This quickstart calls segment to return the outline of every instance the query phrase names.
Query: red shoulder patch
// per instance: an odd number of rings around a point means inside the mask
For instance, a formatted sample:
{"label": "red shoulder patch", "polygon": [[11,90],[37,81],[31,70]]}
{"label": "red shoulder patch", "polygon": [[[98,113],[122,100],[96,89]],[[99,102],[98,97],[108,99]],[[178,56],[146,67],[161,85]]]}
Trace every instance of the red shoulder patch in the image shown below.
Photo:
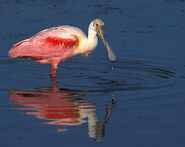
{"label": "red shoulder patch", "polygon": [[72,47],[78,42],[77,38],[72,39],[70,38],[71,39],[64,38],[52,37],[48,37],[44,39],[44,43],[46,44],[50,44],[52,46],[59,46],[60,45],[68,47]]}

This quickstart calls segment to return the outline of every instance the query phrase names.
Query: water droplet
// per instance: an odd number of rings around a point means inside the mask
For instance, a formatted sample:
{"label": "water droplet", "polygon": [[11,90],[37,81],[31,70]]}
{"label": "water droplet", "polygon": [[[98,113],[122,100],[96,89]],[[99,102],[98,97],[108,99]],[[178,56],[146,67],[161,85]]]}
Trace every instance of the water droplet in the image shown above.
{"label": "water droplet", "polygon": [[111,69],[114,70],[115,68],[115,64],[113,62],[112,64],[111,67],[112,65]]}
{"label": "water droplet", "polygon": [[114,94],[112,94],[112,100],[116,99],[115,98]]}

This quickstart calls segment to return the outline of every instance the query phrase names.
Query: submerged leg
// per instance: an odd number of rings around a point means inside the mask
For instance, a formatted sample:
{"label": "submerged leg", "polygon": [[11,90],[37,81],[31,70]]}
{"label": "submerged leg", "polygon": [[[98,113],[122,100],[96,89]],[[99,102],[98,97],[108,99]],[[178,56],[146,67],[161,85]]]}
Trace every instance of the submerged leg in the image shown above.
{"label": "submerged leg", "polygon": [[56,81],[54,77],[51,77],[52,84],[53,88],[57,88]]}

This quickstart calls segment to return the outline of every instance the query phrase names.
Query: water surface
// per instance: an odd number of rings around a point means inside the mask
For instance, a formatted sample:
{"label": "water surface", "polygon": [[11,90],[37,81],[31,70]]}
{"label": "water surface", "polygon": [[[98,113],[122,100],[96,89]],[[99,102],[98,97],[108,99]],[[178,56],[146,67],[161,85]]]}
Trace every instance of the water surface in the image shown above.
{"label": "water surface", "polygon": [[[0,91],[1,95],[0,114],[0,138],[1,146],[5,147],[18,146],[79,146],[166,146],[185,146],[184,138],[185,136],[185,112],[184,108],[185,104],[185,93],[184,89],[185,81],[185,61],[184,63],[185,52],[184,48],[185,44],[185,32],[184,28],[185,24],[185,5],[184,1],[172,0],[146,1],[142,0],[130,1],[72,1],[57,1],[29,0],[25,1],[19,0],[4,0],[0,2],[0,17],[1,21],[0,26],[0,66],[1,70],[0,75]],[[105,29],[107,38],[118,57],[118,61],[114,63],[110,63],[106,58],[105,48],[100,40],[96,50],[88,57],[75,57],[60,64],[57,72],[56,83],[54,87],[49,77],[50,66],[41,64],[23,59],[12,60],[7,55],[8,50],[17,42],[30,37],[41,30],[49,27],[67,24],[79,27],[87,33],[88,23],[96,17],[102,18],[105,22]]]}

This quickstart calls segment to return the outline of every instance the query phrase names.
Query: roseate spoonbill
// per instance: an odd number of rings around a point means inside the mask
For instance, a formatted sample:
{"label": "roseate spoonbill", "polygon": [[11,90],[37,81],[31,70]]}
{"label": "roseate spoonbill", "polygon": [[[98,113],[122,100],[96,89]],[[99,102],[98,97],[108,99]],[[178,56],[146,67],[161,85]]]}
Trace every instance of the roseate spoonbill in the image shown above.
{"label": "roseate spoonbill", "polygon": [[70,26],[64,25],[65,26],[54,27],[40,31],[40,32],[30,38],[24,40],[19,42],[13,46],[13,47],[8,53],[11,58],[27,58],[43,64],[52,64],[52,68],[50,74],[51,78],[55,78],[56,74],[56,71],[59,63],[66,60],[67,59],[80,54],[86,56],[87,56],[96,48],[98,41],[98,39],[96,35],[98,34],[102,40],[106,48],[107,52],[107,56],[110,61],[116,61],[116,57],[105,38],[104,27],[104,22],[100,19],[95,19],[90,23],[88,31],[88,37],[78,28]]}

